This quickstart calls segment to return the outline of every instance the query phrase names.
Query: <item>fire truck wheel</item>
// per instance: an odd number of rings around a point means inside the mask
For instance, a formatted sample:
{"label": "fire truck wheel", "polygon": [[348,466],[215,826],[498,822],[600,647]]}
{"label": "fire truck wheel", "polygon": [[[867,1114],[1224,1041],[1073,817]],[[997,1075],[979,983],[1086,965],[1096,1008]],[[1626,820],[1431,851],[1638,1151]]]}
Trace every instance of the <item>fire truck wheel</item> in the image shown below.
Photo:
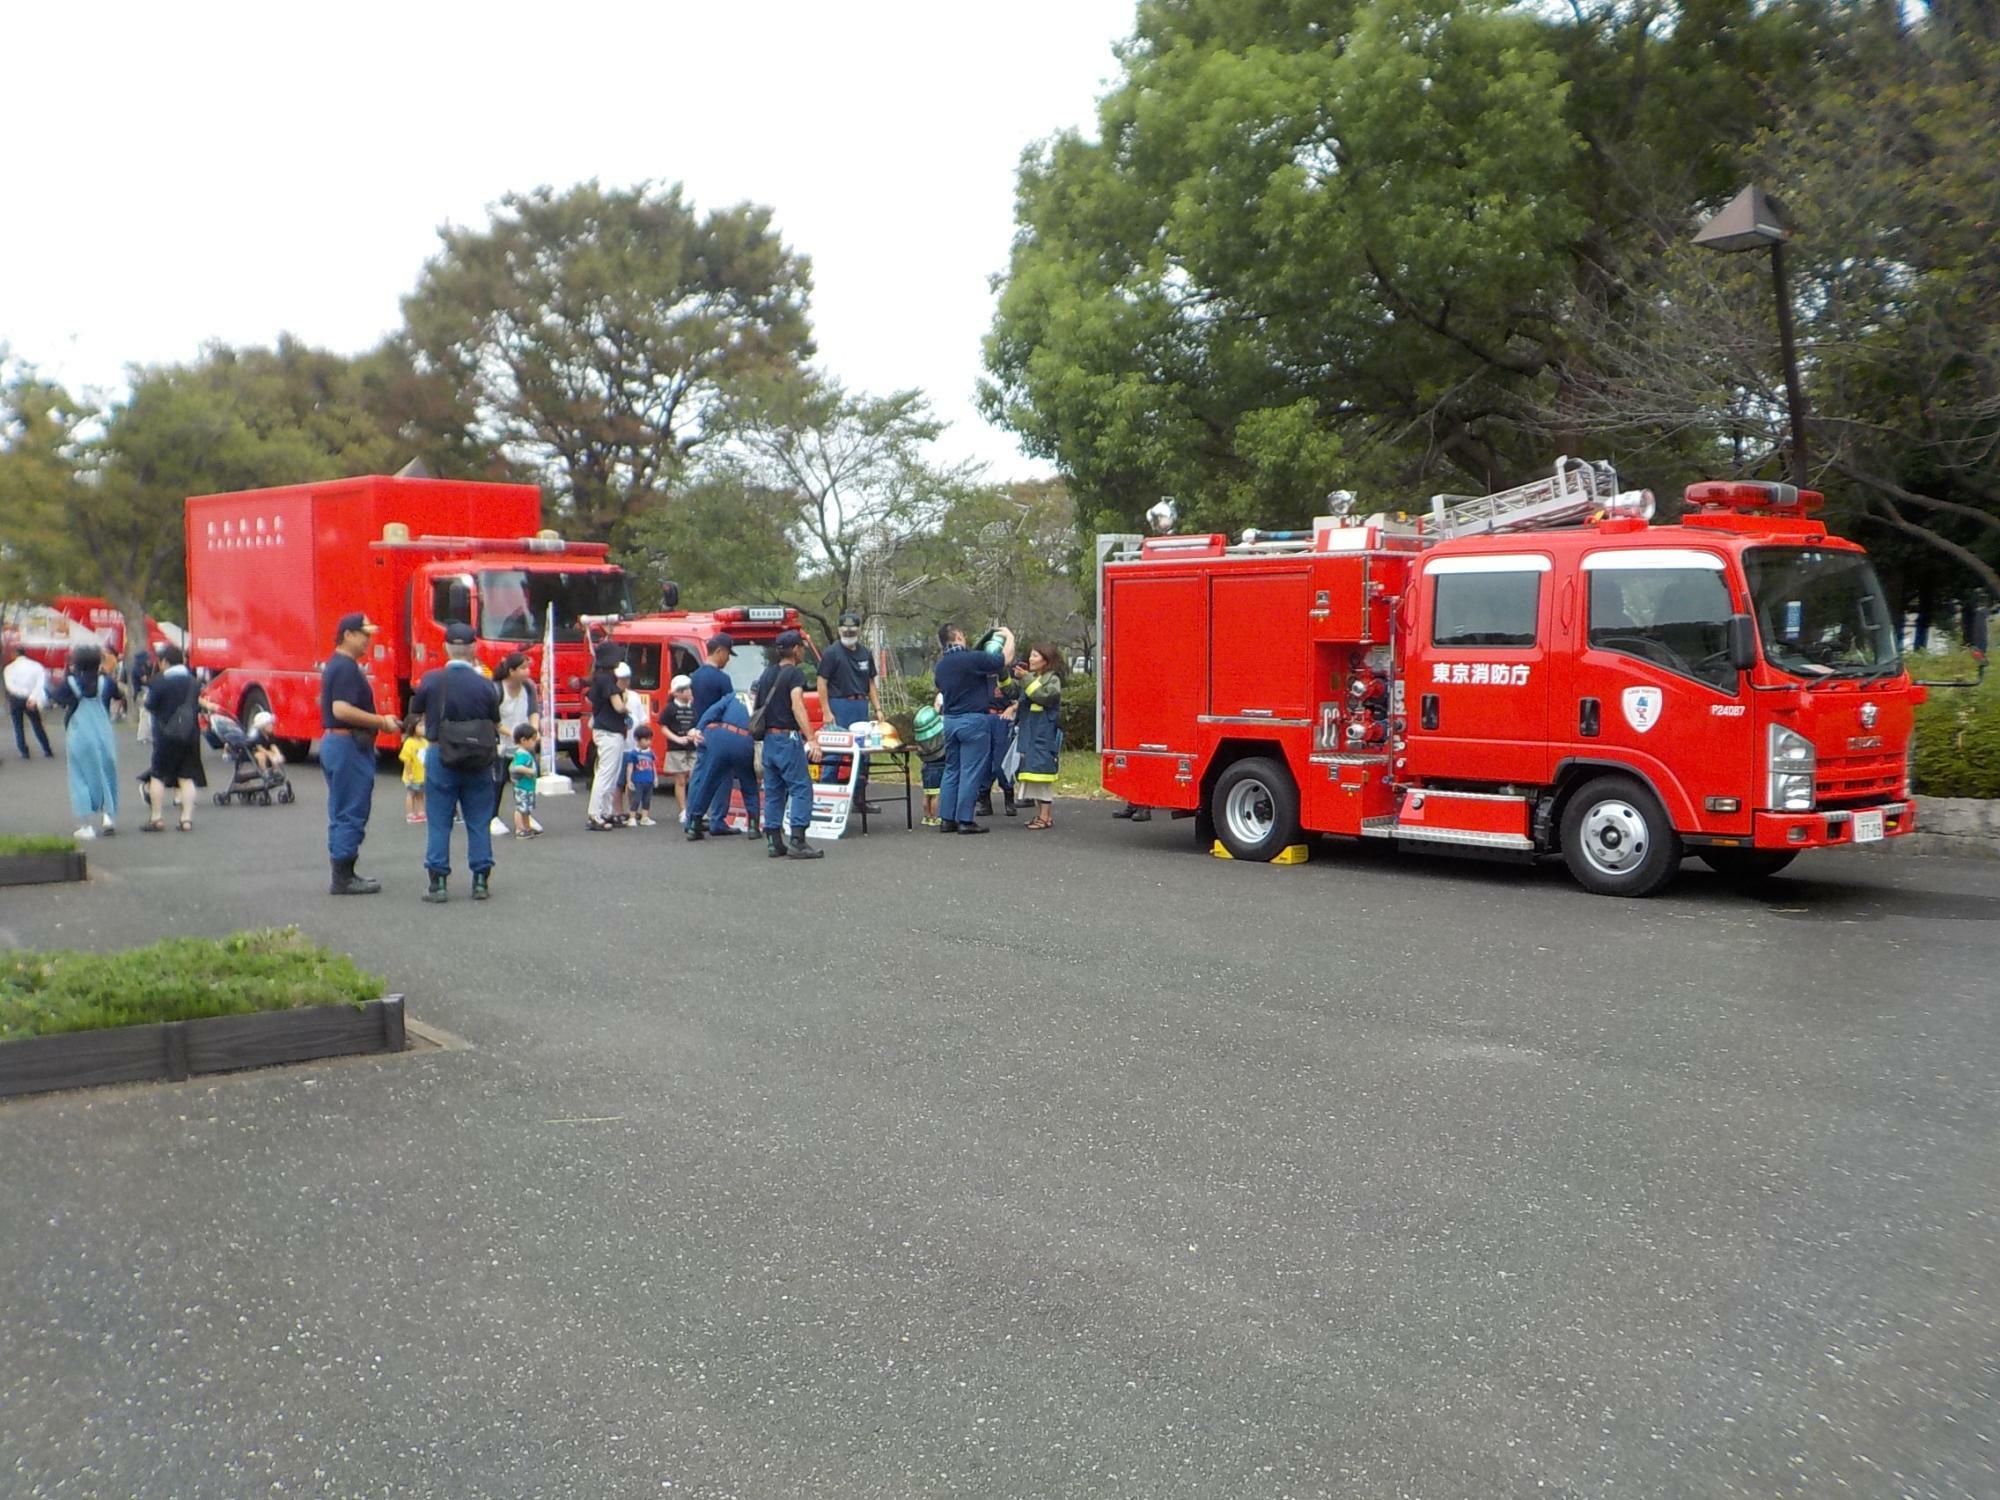
{"label": "fire truck wheel", "polygon": [[1711,848],[1698,851],[1698,857],[1717,873],[1731,880],[1752,881],[1764,879],[1779,873],[1795,860],[1798,850],[1766,850],[1731,848]]}
{"label": "fire truck wheel", "polygon": [[1681,843],[1656,797],[1641,784],[1623,777],[1611,776],[1589,781],[1568,800],[1562,820],[1561,845],[1565,862],[1578,883],[1595,894],[1640,897],[1654,893],[1677,872],[1682,853]]}
{"label": "fire truck wheel", "polygon": [[1260,757],[1237,761],[1227,767],[1217,779],[1210,800],[1210,814],[1218,836],[1234,859],[1267,862],[1299,839],[1298,794],[1287,769],[1277,761]]}

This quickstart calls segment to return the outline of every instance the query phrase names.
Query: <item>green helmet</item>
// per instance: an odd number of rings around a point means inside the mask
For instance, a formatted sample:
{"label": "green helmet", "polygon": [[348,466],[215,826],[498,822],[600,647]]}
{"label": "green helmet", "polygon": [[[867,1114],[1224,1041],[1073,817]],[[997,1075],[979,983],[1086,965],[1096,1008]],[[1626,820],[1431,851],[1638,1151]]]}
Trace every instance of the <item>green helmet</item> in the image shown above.
{"label": "green helmet", "polygon": [[916,710],[913,719],[914,744],[920,753],[927,753],[942,746],[944,730],[941,716],[934,706],[926,705]]}

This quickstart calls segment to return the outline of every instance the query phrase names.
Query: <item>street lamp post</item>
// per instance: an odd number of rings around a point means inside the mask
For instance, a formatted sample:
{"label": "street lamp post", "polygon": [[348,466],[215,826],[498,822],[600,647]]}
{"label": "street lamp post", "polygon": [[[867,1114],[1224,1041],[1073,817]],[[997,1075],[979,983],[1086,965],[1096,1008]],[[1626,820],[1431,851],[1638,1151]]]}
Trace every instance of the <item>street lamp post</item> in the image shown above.
{"label": "street lamp post", "polygon": [[1725,254],[1769,247],[1770,251],[1791,433],[1793,484],[1805,489],[1809,479],[1809,458],[1805,401],[1798,367],[1791,302],[1785,271],[1785,244],[1791,235],[1778,204],[1756,185],[1746,187],[1695,234],[1693,244]]}

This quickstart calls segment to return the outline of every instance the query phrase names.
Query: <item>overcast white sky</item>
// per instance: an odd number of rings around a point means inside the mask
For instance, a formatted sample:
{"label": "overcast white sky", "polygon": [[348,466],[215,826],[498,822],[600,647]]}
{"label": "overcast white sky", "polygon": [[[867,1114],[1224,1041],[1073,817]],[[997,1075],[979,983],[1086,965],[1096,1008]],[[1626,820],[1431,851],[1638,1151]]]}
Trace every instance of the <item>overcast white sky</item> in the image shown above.
{"label": "overcast white sky", "polygon": [[991,319],[990,275],[1003,268],[1012,232],[1013,176],[1023,147],[1065,126],[1086,126],[1117,65],[1110,48],[1131,29],[1135,0],[772,0],[707,3],[436,4],[240,5],[14,6],[6,23],[8,151],[0,229],[0,344],[76,389],[120,390],[128,364],[191,360],[205,339],[268,344],[282,331],[342,352],[360,351],[391,329],[443,222],[478,224],[501,194],[546,183],[683,181],[700,209],[748,200],[772,206],[783,237],[814,261],[813,317],[824,367],[861,390],[923,387],[950,426],[938,456],[987,460],[993,479],[1042,471],[973,410],[980,341]]}

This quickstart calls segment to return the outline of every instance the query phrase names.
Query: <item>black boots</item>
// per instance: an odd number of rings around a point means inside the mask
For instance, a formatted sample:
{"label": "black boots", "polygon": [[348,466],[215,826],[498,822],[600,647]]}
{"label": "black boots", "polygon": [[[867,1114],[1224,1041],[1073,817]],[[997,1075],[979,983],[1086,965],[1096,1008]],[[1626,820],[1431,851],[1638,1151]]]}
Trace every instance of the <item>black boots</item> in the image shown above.
{"label": "black boots", "polygon": [[1004,813],[1007,818],[1017,817],[1017,804],[1015,791],[1011,788],[1003,788],[1004,802]]}
{"label": "black boots", "polygon": [[355,859],[332,860],[332,877],[329,889],[331,895],[362,895],[378,893],[381,889],[379,881],[355,874]]}
{"label": "black boots", "polygon": [[782,829],[774,827],[766,833],[768,848],[768,858],[783,858],[787,856],[784,835]]}
{"label": "black boots", "polygon": [[447,875],[432,872],[428,878],[428,887],[422,899],[428,903],[442,903],[448,900],[447,883]]}
{"label": "black boots", "polygon": [[473,873],[473,882],[471,894],[473,901],[483,901],[489,899],[490,894],[489,885],[489,871],[479,871]]}
{"label": "black boots", "polygon": [[1137,822],[1151,821],[1151,809],[1128,802],[1110,815],[1115,819],[1127,819]]}
{"label": "black boots", "polygon": [[941,820],[937,826],[937,831],[941,833],[956,833],[960,826],[955,820]]}
{"label": "black boots", "polygon": [[753,838],[761,836],[763,832],[760,817],[751,815],[748,819],[747,834]]}
{"label": "black boots", "polygon": [[809,846],[803,831],[790,834],[788,854],[791,859],[819,859],[824,857],[825,851]]}
{"label": "black boots", "polygon": [[700,841],[705,837],[707,820],[705,815],[697,815],[689,818],[684,835],[688,841]]}
{"label": "black boots", "polygon": [[976,805],[976,812],[977,816],[990,817],[994,815],[994,809],[990,790],[979,798]]}

